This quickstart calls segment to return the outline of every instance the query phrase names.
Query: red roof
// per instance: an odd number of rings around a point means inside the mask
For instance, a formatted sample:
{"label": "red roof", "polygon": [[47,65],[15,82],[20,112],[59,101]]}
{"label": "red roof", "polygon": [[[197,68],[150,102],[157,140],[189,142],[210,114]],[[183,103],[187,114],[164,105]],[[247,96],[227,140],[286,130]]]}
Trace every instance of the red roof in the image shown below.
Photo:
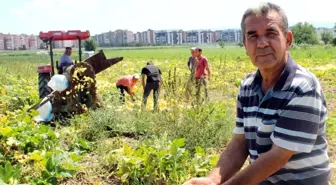
{"label": "red roof", "polygon": [[50,40],[52,37],[52,40],[77,40],[78,38],[78,37],[82,40],[88,39],[90,37],[90,33],[89,31],[85,31],[83,32],[79,30],[70,30],[68,31],[56,31],[40,32],[39,37],[42,40]]}

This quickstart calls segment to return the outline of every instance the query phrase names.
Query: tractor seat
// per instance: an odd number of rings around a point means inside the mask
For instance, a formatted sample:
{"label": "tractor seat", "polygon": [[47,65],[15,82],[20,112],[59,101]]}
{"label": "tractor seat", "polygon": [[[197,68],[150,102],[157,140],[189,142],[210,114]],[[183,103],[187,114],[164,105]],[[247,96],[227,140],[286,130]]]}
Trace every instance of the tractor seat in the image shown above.
{"label": "tractor seat", "polygon": [[59,64],[57,60],[56,62],[56,66],[58,73],[59,74],[63,74],[63,73],[66,69],[68,67],[74,64]]}

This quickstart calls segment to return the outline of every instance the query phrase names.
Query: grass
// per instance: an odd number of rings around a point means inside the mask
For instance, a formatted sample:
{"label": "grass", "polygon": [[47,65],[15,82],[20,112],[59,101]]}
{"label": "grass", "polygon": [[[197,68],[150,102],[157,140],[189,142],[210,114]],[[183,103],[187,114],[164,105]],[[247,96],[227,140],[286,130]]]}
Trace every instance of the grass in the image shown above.
{"label": "grass", "polygon": [[[184,137],[183,149],[194,155],[198,146],[203,147],[208,155],[219,153],[230,139],[235,122],[235,105],[239,82],[249,73],[255,70],[245,53],[244,49],[238,47],[218,48],[205,46],[204,55],[209,59],[213,73],[212,79],[209,83],[210,99],[209,103],[198,106],[185,99],[183,92],[188,74],[186,62],[189,56],[189,51],[188,47],[132,49],[116,49],[104,48],[105,55],[109,58],[123,56],[125,60],[97,75],[98,91],[104,101],[105,107],[74,118],[69,126],[58,126],[53,130],[60,135],[59,142],[60,147],[66,151],[76,151],[84,154],[78,165],[82,167],[73,178],[63,179],[64,184],[78,184],[79,182],[109,184],[118,183],[120,179],[113,168],[112,151],[129,146],[133,148],[153,147],[153,153],[147,155],[155,155],[173,146],[169,142]],[[22,97],[17,100],[11,99],[5,100],[11,102],[7,109],[13,112],[27,105],[31,105],[37,101],[37,65],[50,63],[48,55],[38,55],[30,51],[0,52],[0,91],[3,87],[13,97]],[[329,115],[327,126],[327,132],[330,143],[330,154],[332,162],[335,162],[336,154],[334,137],[336,133],[336,84],[335,80],[336,70],[334,66],[336,59],[336,48],[315,46],[306,48],[295,47],[291,51],[292,57],[301,65],[311,70],[320,80],[327,100]],[[134,103],[127,99],[127,103],[123,106],[118,103],[118,92],[114,84],[121,75],[140,73],[147,60],[152,60],[163,71],[164,86],[159,102],[160,112],[152,113],[152,99],[148,100],[147,112],[139,112],[141,95],[140,85],[137,92],[138,100]],[[148,156],[141,155],[135,150],[123,155],[135,158],[147,159]],[[178,175],[166,181],[176,185],[182,180]],[[173,167],[180,174],[185,174],[184,179],[195,172],[192,170],[187,172]],[[192,156],[178,158],[191,163]],[[57,61],[61,55],[61,51],[56,51],[54,57]],[[79,58],[75,51],[72,59]],[[134,182],[138,180],[132,176]],[[139,170],[130,167],[126,166],[130,169]],[[119,159],[121,164],[124,159]],[[0,112],[0,116],[6,113]],[[334,178],[332,182],[336,182]]]}

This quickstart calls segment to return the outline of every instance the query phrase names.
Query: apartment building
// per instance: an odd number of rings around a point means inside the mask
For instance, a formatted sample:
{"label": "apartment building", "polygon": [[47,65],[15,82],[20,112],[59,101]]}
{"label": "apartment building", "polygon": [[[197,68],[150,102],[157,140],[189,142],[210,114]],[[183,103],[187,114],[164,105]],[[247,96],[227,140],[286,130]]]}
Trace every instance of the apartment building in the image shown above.
{"label": "apartment building", "polygon": [[40,47],[37,42],[37,37],[33,35],[31,35],[29,36],[28,47],[30,49],[36,49],[40,48]]}
{"label": "apartment building", "polygon": [[199,30],[190,30],[192,31],[187,31],[185,32],[186,36],[186,43],[193,44],[201,44],[201,34]]}
{"label": "apartment building", "polygon": [[127,42],[127,36],[125,31],[123,30],[117,30],[115,31],[116,45],[125,45]]}
{"label": "apartment building", "polygon": [[222,35],[221,40],[222,40],[226,42],[242,42],[242,31],[240,30],[231,29],[227,29],[222,32]]}
{"label": "apartment building", "polygon": [[148,29],[148,30],[141,33],[141,37],[142,41],[140,41],[146,43],[151,44],[155,44],[156,42],[155,34],[154,30]]}
{"label": "apartment building", "polygon": [[206,31],[201,31],[200,34],[200,43],[204,44],[202,43],[204,43],[208,44],[213,43],[212,31],[208,30],[204,30]]}
{"label": "apartment building", "polygon": [[0,50],[4,50],[5,49],[5,45],[4,41],[5,39],[4,38],[4,34],[0,33]]}
{"label": "apartment building", "polygon": [[169,31],[168,34],[168,44],[176,45],[180,45],[184,43],[183,34],[184,34],[182,30],[171,30],[173,31]]}
{"label": "apartment building", "polygon": [[37,36],[33,35],[19,34],[21,35],[8,34],[4,34],[0,33],[0,50],[16,50],[25,48],[26,49],[36,49],[40,48],[41,44],[43,44],[43,41]]}
{"label": "apartment building", "polygon": [[135,38],[133,38],[135,42],[139,43],[143,42],[143,41],[142,33],[140,32],[136,32],[138,33],[134,33],[133,36]]}
{"label": "apartment building", "polygon": [[217,30],[213,32],[213,40],[214,42],[218,42],[218,41],[222,40],[223,30]]}
{"label": "apartment building", "polygon": [[129,43],[134,42],[133,32],[131,31],[126,30],[125,33],[126,31],[126,42]]}
{"label": "apartment building", "polygon": [[168,43],[169,41],[167,40],[171,38],[167,38],[171,36],[170,35],[167,30],[158,30],[160,31],[155,31],[155,42],[158,44],[170,44]]}
{"label": "apartment building", "polygon": [[132,31],[118,29],[118,30],[106,32],[101,34],[98,34],[92,37],[95,41],[96,40],[99,46],[119,46],[124,45],[128,43],[134,42],[135,39]]}
{"label": "apartment building", "polygon": [[26,49],[29,49],[29,36],[25,34],[21,34],[20,37],[21,42],[20,45],[21,49],[24,45]]}
{"label": "apartment building", "polygon": [[8,34],[4,34],[4,44],[5,50],[12,50],[16,49],[14,46],[14,39],[13,35]]}

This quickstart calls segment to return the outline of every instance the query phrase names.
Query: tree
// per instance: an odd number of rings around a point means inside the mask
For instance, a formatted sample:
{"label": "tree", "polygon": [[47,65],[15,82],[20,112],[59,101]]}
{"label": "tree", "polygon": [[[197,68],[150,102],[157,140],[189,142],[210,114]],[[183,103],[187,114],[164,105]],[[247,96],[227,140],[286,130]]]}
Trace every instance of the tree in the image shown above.
{"label": "tree", "polygon": [[326,31],[322,33],[321,36],[321,40],[326,44],[327,44],[333,40],[333,35],[330,31]]}
{"label": "tree", "polygon": [[292,27],[292,31],[294,35],[294,40],[296,44],[318,44],[318,39],[314,26],[306,22],[304,23],[299,22],[294,26]]}
{"label": "tree", "polygon": [[225,46],[225,42],[222,40],[221,39],[218,43],[221,48],[224,48]]}
{"label": "tree", "polygon": [[85,50],[88,51],[95,51],[98,46],[97,42],[96,41],[92,39],[87,39],[89,40],[85,40],[84,45]]}
{"label": "tree", "polygon": [[331,42],[333,46],[336,46],[336,38],[334,38]]}

